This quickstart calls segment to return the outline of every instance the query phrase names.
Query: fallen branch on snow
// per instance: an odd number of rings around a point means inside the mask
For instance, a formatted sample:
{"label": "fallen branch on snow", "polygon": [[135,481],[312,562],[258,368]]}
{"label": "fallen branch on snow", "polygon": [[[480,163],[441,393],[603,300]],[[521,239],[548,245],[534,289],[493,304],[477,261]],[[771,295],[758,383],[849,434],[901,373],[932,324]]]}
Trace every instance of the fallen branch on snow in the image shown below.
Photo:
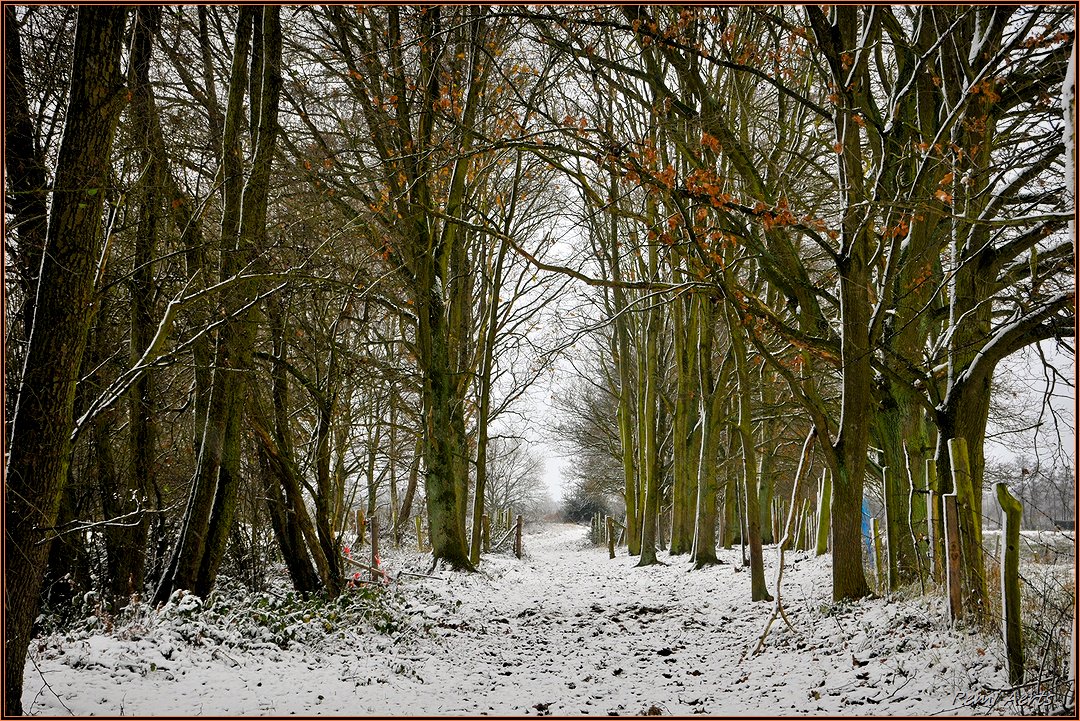
{"label": "fallen branch on snow", "polygon": [[[781,598],[781,586],[784,568],[784,550],[790,539],[794,528],[798,494],[802,479],[805,474],[813,444],[817,434],[817,428],[813,427],[806,438],[803,447],[792,490],[791,499],[783,537],[778,544],[778,563],[774,595],[774,606],[756,646],[750,655],[756,655],[764,648],[764,644],[772,625],[777,617],[781,617],[790,630],[795,631],[784,610]],[[740,663],[746,658],[746,652],[740,658]]]}

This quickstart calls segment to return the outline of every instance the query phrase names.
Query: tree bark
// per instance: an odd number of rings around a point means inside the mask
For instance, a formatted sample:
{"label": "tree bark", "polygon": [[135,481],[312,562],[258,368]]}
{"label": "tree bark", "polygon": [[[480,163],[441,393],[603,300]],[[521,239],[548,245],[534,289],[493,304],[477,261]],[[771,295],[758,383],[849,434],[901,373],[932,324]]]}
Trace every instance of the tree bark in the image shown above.
{"label": "tree bark", "polygon": [[456,570],[472,570],[468,552],[458,520],[458,500],[459,484],[456,478],[455,453],[459,450],[453,434],[447,431],[452,428],[452,377],[449,352],[449,339],[440,287],[436,282],[434,263],[422,261],[417,280],[419,294],[418,311],[420,317],[418,344],[423,371],[423,394],[425,414],[425,488],[427,496],[430,541],[435,561],[443,560]]}
{"label": "tree bark", "polygon": [[20,715],[23,674],[33,621],[39,606],[42,577],[50,546],[44,537],[55,524],[69,464],[75,386],[92,314],[92,293],[102,234],[101,219],[108,173],[108,158],[124,97],[121,88],[120,60],[127,10],[115,7],[84,6],[79,9],[69,101],[57,165],[53,199],[38,287],[34,322],[13,425],[6,475],[5,541],[6,583],[5,713]]}

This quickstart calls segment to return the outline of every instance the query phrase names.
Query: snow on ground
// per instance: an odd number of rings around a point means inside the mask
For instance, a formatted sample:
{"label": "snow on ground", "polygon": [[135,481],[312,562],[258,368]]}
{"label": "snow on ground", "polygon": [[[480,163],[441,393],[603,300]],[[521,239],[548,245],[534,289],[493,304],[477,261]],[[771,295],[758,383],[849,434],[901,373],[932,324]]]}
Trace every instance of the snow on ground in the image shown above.
{"label": "snow on ground", "polygon": [[[831,602],[828,558],[787,553],[783,596],[794,633],[777,620],[761,654],[751,656],[773,604],[749,602],[749,573],[739,563],[739,550],[721,551],[722,565],[693,572],[685,558],[658,554],[668,564],[636,569],[636,559],[587,545],[584,526],[542,525],[525,534],[526,558],[492,554],[475,575],[436,571],[440,579],[402,576],[388,595],[391,613],[341,630],[325,612],[295,613],[288,628],[260,629],[256,620],[217,610],[218,625],[201,622],[199,601],[190,597],[110,630],[43,637],[34,644],[26,671],[24,709],[39,715],[557,715],[793,715],[798,714],[909,715],[985,713],[994,698],[990,689],[1006,687],[999,643],[949,628],[940,596],[901,600],[894,597],[838,605]],[[391,571],[426,572],[424,556],[389,551],[383,564]],[[775,550],[766,548],[767,576],[775,573]],[[297,639],[282,650],[282,633]]]}

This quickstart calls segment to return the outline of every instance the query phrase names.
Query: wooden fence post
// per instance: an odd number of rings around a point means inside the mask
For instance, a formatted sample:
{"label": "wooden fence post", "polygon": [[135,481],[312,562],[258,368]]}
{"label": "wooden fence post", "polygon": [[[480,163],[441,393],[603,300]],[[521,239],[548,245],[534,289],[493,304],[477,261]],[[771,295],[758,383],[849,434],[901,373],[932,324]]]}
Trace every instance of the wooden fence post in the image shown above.
{"label": "wooden fence post", "polygon": [[1024,666],[1020,609],[1019,553],[1021,519],[1023,508],[1021,502],[1012,495],[1004,483],[996,483],[995,488],[998,501],[1005,515],[1002,532],[1004,553],[1001,565],[1002,624],[1010,682],[1014,687],[1022,684],[1024,676]]}
{"label": "wooden fence post", "polygon": [[422,521],[419,515],[415,517],[415,525],[417,542],[418,546],[418,550],[422,552],[424,549],[422,527]]}
{"label": "wooden fence post", "polygon": [[483,551],[485,553],[490,553],[490,520],[488,514],[484,513],[481,518],[481,536]]}
{"label": "wooden fence post", "polygon": [[358,545],[362,546],[366,539],[366,528],[364,512],[362,508],[357,508],[356,513],[356,528],[358,541]]}
{"label": "wooden fence post", "polygon": [[615,540],[614,521],[611,516],[607,516],[606,520],[607,536],[607,541],[610,559],[615,559]]}
{"label": "wooden fence post", "polygon": [[936,464],[932,458],[927,458],[925,464],[926,486],[929,491],[929,503],[930,553],[932,560],[932,576],[935,582],[941,583],[944,579],[945,555],[944,530],[941,506],[942,500],[937,491]]}
{"label": "wooden fence post", "polygon": [[374,513],[370,519],[371,539],[371,579],[374,583],[380,580],[379,563],[379,541],[378,532],[379,530],[378,517]]}
{"label": "wooden fence post", "polygon": [[877,579],[877,583],[879,591],[887,591],[888,573],[887,569],[883,569],[883,555],[880,532],[879,531],[879,520],[875,516],[871,521],[871,531],[875,560],[875,571]]}
{"label": "wooden fence post", "polygon": [[831,509],[831,494],[832,484],[831,474],[826,468],[823,472],[818,497],[819,502],[818,509],[818,520],[816,544],[816,556],[826,554],[830,531]]}
{"label": "wooden fence post", "polygon": [[913,539],[914,545],[916,569],[921,590],[925,594],[925,584],[930,571],[929,559],[930,543],[929,523],[930,519],[927,507],[928,499],[928,490],[924,487],[918,487],[911,471],[911,459],[905,442],[904,448],[906,460],[904,474],[907,479],[908,494],[908,513],[907,524]]}
{"label": "wooden fence post", "polygon": [[985,570],[983,558],[980,509],[982,499],[975,496],[981,495],[981,489],[974,489],[970,469],[967,444],[963,438],[953,438],[948,441],[955,493],[957,497],[959,538],[961,546],[962,570],[965,595],[964,604],[965,614],[978,622],[988,618],[989,612]]}
{"label": "wooden fence post", "polygon": [[955,493],[942,495],[944,521],[945,575],[949,601],[950,619],[954,622],[960,619],[963,613],[962,584],[960,569],[960,549],[957,498]]}
{"label": "wooden fence post", "polygon": [[515,556],[520,559],[522,556],[522,539],[523,517],[522,515],[518,515],[516,524],[515,541]]}
{"label": "wooden fence post", "polygon": [[929,491],[930,513],[929,529],[930,533],[930,545],[929,549],[931,577],[935,583],[942,583],[944,579],[944,546],[943,529],[941,514],[941,499],[936,491]]}

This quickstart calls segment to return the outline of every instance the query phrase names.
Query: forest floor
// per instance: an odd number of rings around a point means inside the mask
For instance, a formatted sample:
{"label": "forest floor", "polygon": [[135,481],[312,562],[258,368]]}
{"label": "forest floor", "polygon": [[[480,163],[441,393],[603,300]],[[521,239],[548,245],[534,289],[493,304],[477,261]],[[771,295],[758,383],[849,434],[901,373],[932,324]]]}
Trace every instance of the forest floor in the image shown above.
{"label": "forest floor", "polygon": [[[36,715],[469,715],[911,715],[993,713],[997,689],[1006,686],[999,642],[949,628],[941,595],[905,598],[896,595],[847,604],[831,603],[828,558],[788,552],[782,597],[794,630],[776,621],[761,653],[753,654],[773,604],[749,602],[749,571],[741,567],[739,550],[721,551],[722,565],[693,572],[686,558],[659,554],[664,564],[638,569],[622,548],[612,561],[605,550],[586,544],[587,528],[566,524],[538,525],[525,535],[525,558],[491,554],[475,575],[435,571],[439,579],[402,576],[381,596],[389,609],[366,628],[342,623],[348,612],[294,611],[286,643],[213,597],[205,605],[193,597],[86,629],[42,636],[33,646],[25,678],[24,709]],[[393,578],[400,569],[425,574],[428,562],[421,554],[388,551],[383,563]],[[775,548],[766,548],[766,572],[772,586],[776,560]]]}

